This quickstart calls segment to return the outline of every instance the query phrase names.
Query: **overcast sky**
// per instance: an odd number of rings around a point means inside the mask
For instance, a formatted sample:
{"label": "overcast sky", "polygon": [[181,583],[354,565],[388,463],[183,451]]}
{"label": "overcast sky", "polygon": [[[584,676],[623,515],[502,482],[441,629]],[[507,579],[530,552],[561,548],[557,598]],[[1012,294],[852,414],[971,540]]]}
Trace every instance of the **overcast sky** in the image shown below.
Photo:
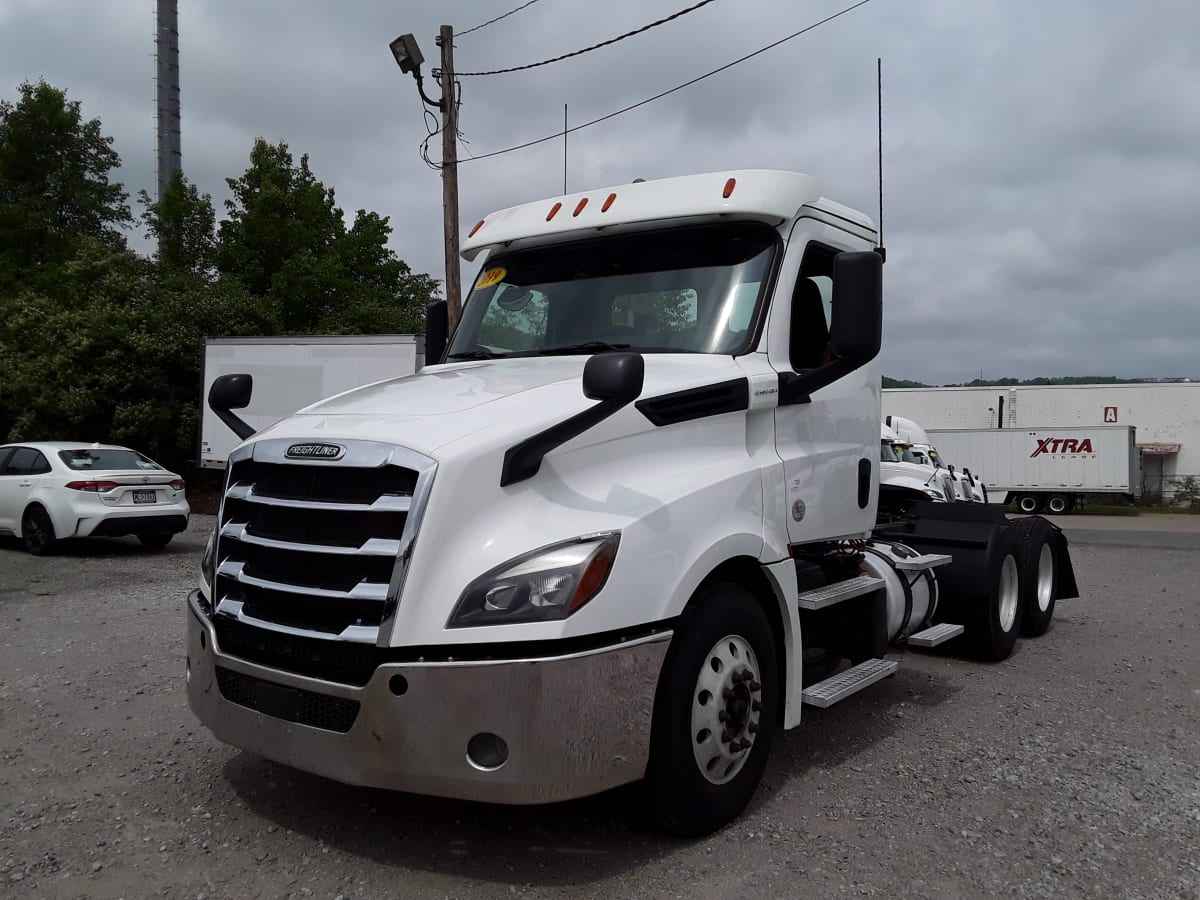
{"label": "overcast sky", "polygon": [[[1200,7],[1188,0],[873,0],[853,12],[711,79],[569,138],[569,189],[731,168],[782,168],[819,175],[826,195],[876,216],[875,58],[884,58],[886,373],[941,384],[979,377],[1100,374],[1200,377]],[[391,217],[394,249],[415,270],[443,275],[441,182],[417,154],[425,128],[414,82],[397,69],[386,46],[400,32],[414,32],[427,59],[436,61],[438,25],[464,30],[520,4],[521,0],[325,0],[180,0],[183,168],[190,179],[220,202],[227,194],[224,179],[243,172],[254,137],[287,141],[336,192],[342,209],[371,208]],[[594,53],[523,73],[463,79],[462,132],[477,155],[560,130],[565,103],[572,123],[586,121],[678,84],[838,11],[853,0],[718,0],[676,21]],[[0,0],[0,96],[12,99],[21,80],[42,78],[68,91],[115,141],[127,190],[154,189],[154,0]],[[604,40],[690,5],[694,0],[542,0],[455,43],[457,70],[476,71],[534,62]],[[562,192],[562,144],[557,142],[460,166],[461,219],[467,228],[489,211]],[[138,233],[130,242],[144,253],[151,249]]]}

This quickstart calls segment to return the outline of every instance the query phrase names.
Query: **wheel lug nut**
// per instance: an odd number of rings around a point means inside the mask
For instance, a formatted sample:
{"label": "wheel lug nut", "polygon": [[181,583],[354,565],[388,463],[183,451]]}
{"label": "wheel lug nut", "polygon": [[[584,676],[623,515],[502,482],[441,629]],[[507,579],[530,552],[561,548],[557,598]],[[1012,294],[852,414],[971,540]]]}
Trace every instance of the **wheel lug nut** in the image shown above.
{"label": "wheel lug nut", "polygon": [[719,722],[725,723],[728,719],[728,713],[724,710],[720,710],[717,717]]}
{"label": "wheel lug nut", "polygon": [[727,688],[723,690],[723,699],[729,701],[735,699],[736,695],[731,689]]}
{"label": "wheel lug nut", "polygon": [[755,679],[750,682],[750,689],[756,692],[761,689],[761,683]]}
{"label": "wheel lug nut", "polygon": [[759,729],[757,723],[751,722],[748,726],[748,732],[751,734],[756,734]]}
{"label": "wheel lug nut", "polygon": [[761,711],[761,703],[758,701],[752,701],[751,707],[752,711],[757,712]]}

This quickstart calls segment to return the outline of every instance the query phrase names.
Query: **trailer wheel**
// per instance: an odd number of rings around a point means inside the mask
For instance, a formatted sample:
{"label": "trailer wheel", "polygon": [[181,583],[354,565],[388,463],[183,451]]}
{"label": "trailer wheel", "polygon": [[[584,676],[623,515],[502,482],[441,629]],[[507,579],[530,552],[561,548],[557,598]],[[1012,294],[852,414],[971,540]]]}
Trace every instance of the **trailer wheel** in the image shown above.
{"label": "trailer wheel", "polygon": [[1046,502],[1047,511],[1053,514],[1064,514],[1069,513],[1072,505],[1069,497],[1062,494],[1055,493],[1050,495]]}
{"label": "trailer wheel", "polygon": [[1053,526],[1042,518],[1029,518],[1015,523],[1007,532],[1016,545],[1020,574],[1020,589],[1022,610],[1021,633],[1027,636],[1039,636],[1046,633],[1053,617],[1058,591],[1058,570]]}
{"label": "trailer wheel", "polygon": [[1019,511],[1026,514],[1034,514],[1040,511],[1042,499],[1036,494],[1021,494],[1016,497],[1015,503]]}
{"label": "trailer wheel", "polygon": [[1001,537],[1002,543],[988,574],[990,582],[988,595],[975,610],[972,619],[966,626],[966,633],[978,656],[983,659],[997,662],[1006,659],[1014,649],[1021,624],[1022,612],[1019,565],[1016,546],[1009,537],[1010,529]]}
{"label": "trailer wheel", "polygon": [[767,616],[753,596],[741,586],[721,582],[704,589],[685,613],[668,653],[658,687],[647,776],[655,810],[667,828],[693,837],[714,832],[740,814],[751,798],[764,770],[776,726],[779,700],[779,682],[773,634]]}

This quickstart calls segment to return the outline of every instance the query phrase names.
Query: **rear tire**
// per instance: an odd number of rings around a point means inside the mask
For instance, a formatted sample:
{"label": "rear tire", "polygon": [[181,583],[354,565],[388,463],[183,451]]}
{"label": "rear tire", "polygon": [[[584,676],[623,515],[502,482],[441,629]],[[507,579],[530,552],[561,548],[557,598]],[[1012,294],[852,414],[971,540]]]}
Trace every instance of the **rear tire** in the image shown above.
{"label": "rear tire", "polygon": [[1058,564],[1053,526],[1040,517],[1017,521],[1007,532],[1016,546],[1020,575],[1020,590],[1022,611],[1021,634],[1028,636],[1041,636],[1049,629],[1053,617],[1058,591]]}
{"label": "rear tire", "polygon": [[153,549],[160,549],[166,546],[173,538],[173,534],[164,532],[142,532],[137,534],[137,537],[143,546]]}
{"label": "rear tire", "polygon": [[975,610],[971,621],[966,624],[966,635],[979,658],[991,661],[1002,661],[1010,656],[1015,646],[1021,624],[1022,612],[1020,588],[1020,569],[1016,548],[1006,530],[996,551],[996,557],[989,569],[989,594]]}
{"label": "rear tire", "polygon": [[1068,496],[1056,493],[1050,495],[1046,502],[1046,511],[1052,514],[1059,515],[1070,513],[1072,505],[1071,500]]}
{"label": "rear tire", "polygon": [[1035,514],[1040,511],[1042,503],[1041,497],[1035,494],[1019,494],[1015,500],[1015,504],[1020,512],[1026,514]]}
{"label": "rear tire", "polygon": [[683,616],[666,659],[657,692],[647,778],[655,811],[667,828],[689,836],[703,836],[719,829],[742,813],[761,779],[777,724],[780,684],[773,633],[765,612],[750,593],[736,584],[719,583],[703,589]]}
{"label": "rear tire", "polygon": [[53,524],[47,512],[41,506],[33,506],[26,511],[22,520],[22,540],[26,550],[31,554],[37,556],[44,556],[52,553],[56,542],[56,537]]}

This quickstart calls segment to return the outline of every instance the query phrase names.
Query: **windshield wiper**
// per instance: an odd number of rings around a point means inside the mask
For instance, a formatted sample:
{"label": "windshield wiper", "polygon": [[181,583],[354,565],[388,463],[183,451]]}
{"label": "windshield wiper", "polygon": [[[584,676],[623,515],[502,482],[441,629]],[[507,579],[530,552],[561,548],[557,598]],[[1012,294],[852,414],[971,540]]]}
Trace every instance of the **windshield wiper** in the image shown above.
{"label": "windshield wiper", "polygon": [[626,350],[632,345],[626,343],[615,344],[602,341],[588,341],[577,344],[557,347],[543,348],[536,351],[540,355],[563,355],[580,354]]}
{"label": "windshield wiper", "polygon": [[472,360],[495,359],[502,358],[507,354],[497,353],[482,347],[478,347],[474,349],[449,354],[446,358],[448,360]]}

